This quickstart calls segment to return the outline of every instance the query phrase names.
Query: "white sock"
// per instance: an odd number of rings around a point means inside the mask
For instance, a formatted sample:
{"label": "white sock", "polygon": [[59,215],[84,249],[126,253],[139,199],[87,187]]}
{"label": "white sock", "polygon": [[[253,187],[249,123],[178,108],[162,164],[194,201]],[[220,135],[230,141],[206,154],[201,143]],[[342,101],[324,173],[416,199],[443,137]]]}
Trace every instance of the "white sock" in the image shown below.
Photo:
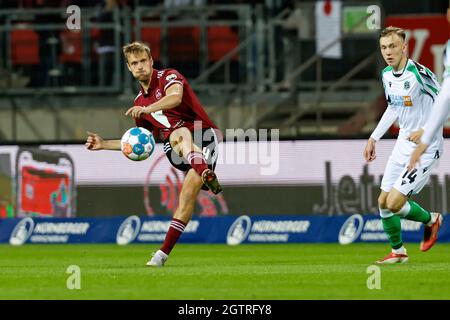
{"label": "white sock", "polygon": [[408,201],[406,201],[402,208],[397,212],[395,213],[403,217],[405,217],[410,212],[411,208],[411,207]]}
{"label": "white sock", "polygon": [[426,225],[429,227],[430,227],[435,223],[438,216],[439,215],[433,212],[430,212],[431,219],[430,220]]}
{"label": "white sock", "polygon": [[382,219],[383,218],[388,218],[393,216],[395,214],[391,212],[391,211],[387,209],[383,209],[379,207],[379,213]]}
{"label": "white sock", "polygon": [[397,249],[392,249],[392,252],[399,254],[406,254],[406,248],[403,246]]}

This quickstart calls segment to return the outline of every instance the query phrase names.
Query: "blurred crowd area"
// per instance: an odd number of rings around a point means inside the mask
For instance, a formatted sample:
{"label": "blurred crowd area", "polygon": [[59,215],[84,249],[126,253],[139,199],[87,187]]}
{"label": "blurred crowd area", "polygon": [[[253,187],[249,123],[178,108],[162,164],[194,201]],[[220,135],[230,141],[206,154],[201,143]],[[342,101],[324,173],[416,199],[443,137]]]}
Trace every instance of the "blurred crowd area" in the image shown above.
{"label": "blurred crowd area", "polygon": [[[228,53],[257,32],[258,23],[274,26],[270,35],[270,27],[260,31],[265,35],[256,35],[251,50],[243,49],[227,63],[229,77],[213,74],[219,82],[246,82],[250,73],[274,73],[272,80],[282,80],[285,72],[315,52],[313,17],[309,14],[297,14],[297,9],[306,4],[314,5],[315,1],[295,0],[127,0],[0,0],[0,25],[4,26],[0,35],[0,73],[9,83],[0,82],[0,87],[32,87],[93,86],[103,87],[122,84],[123,72],[117,68],[121,65],[120,50],[123,43],[138,39],[151,45],[156,66],[164,68],[175,64],[188,78],[195,79]],[[395,1],[381,0],[376,2],[382,9],[385,16],[392,14],[443,13],[448,4],[446,0],[422,1],[399,0]],[[373,48],[361,42],[355,45],[351,39],[344,46],[348,48],[344,58],[337,63],[326,61],[324,66],[328,71],[323,75],[331,80],[337,79],[344,69],[355,64],[360,57],[370,54]],[[65,28],[68,15],[64,9],[74,4],[83,9],[82,32]],[[238,10],[209,10],[214,6],[234,6],[248,6],[251,11],[248,15]],[[272,61],[271,71],[261,70],[270,64],[268,56],[273,48],[281,53]],[[155,8],[153,15],[143,16],[136,7]],[[198,20],[198,26],[173,24],[184,19]],[[178,12],[175,8],[192,10],[168,17],[164,22],[163,14]],[[305,79],[315,79],[315,74],[313,69],[303,73]],[[369,0],[345,1],[341,3],[371,4]],[[135,25],[146,21],[154,22],[136,30]],[[374,72],[366,72],[365,78],[377,77]],[[19,14],[10,14],[7,10],[22,10]],[[277,19],[285,10],[290,10],[289,14]],[[222,25],[214,24],[214,20],[222,20]],[[264,48],[258,50],[258,40]],[[107,23],[109,27],[97,27]],[[202,13],[196,15],[195,8]],[[50,12],[62,8],[60,12]],[[258,59],[264,60],[261,65]]]}
{"label": "blurred crowd area", "polygon": [[132,9],[139,6],[163,6],[166,8],[171,8],[187,6],[196,6],[200,7],[210,5],[232,5],[241,4],[256,5],[260,4],[264,6],[268,9],[273,9],[275,14],[279,10],[295,4],[296,0],[254,0],[250,1],[246,0],[116,0],[112,1],[104,0],[76,0],[78,1],[68,0],[0,0],[0,8],[22,8],[26,9],[39,8],[50,8],[67,7],[71,5],[76,5],[83,8],[102,6],[109,2],[113,2],[120,6],[126,6]]}
{"label": "blurred crowd area", "polygon": [[[113,0],[120,6],[127,6],[132,9],[138,6],[163,6],[167,8],[190,6],[225,5],[246,4],[255,6],[260,4],[270,11],[274,14],[287,7],[294,7],[296,3],[307,2],[315,2],[311,0],[220,0]],[[447,0],[418,0],[414,1],[408,0],[398,0],[394,1],[388,0],[382,0],[381,2],[387,14],[428,13],[438,13],[443,11],[447,6]],[[26,9],[37,8],[51,8],[66,7],[71,5],[75,5],[85,8],[102,6],[111,1],[105,0],[0,0],[0,8],[5,9],[22,8]],[[365,0],[354,1],[348,0],[344,0],[344,2],[365,2],[370,3],[375,1]]]}
{"label": "blurred crowd area", "polygon": [[[203,25],[172,25],[170,21],[165,24],[158,24],[161,20],[161,12],[178,15],[173,19],[199,19],[199,14],[195,14],[195,9],[201,12],[202,8],[216,6],[230,7],[234,5],[249,7],[252,11],[257,5],[262,9],[260,13],[266,17],[276,16],[283,9],[295,7],[296,1],[280,0],[235,1],[207,0],[85,0],[78,1],[63,0],[0,0],[0,22],[4,27],[0,36],[0,72],[6,80],[0,83],[0,87],[19,88],[78,86],[95,86],[113,89],[111,85],[116,84],[116,92],[120,90],[122,71],[118,69],[121,64],[120,49],[123,43],[138,39],[144,41],[152,47],[152,54],[157,67],[166,67],[170,64],[178,65],[182,72],[189,78],[195,78],[209,66],[220,59],[249,35],[249,30],[237,25],[248,23],[240,10],[208,10],[208,21],[219,20],[226,21],[220,26],[203,22]],[[69,30],[65,27],[68,15],[64,9],[76,4],[82,11],[82,30]],[[136,22],[137,7],[155,8],[156,13]],[[238,76],[237,55],[231,63],[231,76],[235,81]],[[140,29],[137,39],[135,25],[144,21],[155,22]],[[180,13],[174,9],[187,9],[192,10]],[[227,21],[236,21],[235,25],[227,25]],[[203,32],[207,32],[207,40],[203,39]],[[254,19],[254,13],[250,12],[250,19]]]}

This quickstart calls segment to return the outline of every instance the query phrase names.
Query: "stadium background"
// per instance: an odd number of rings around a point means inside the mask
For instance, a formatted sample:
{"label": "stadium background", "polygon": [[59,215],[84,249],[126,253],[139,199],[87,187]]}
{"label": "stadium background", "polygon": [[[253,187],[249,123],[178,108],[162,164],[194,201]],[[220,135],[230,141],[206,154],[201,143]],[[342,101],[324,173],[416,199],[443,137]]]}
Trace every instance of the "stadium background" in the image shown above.
{"label": "stadium background", "polygon": [[[442,77],[441,52],[448,35],[445,17],[446,1],[377,1],[341,2],[339,27],[342,32],[331,42],[341,44],[341,58],[325,58],[316,49],[317,1],[139,1],[30,1],[1,1],[0,118],[0,141],[5,145],[32,148],[32,169],[47,162],[45,153],[36,149],[40,144],[81,145],[88,129],[108,138],[118,138],[134,123],[122,114],[132,101],[138,88],[122,61],[121,45],[125,42],[140,40],[150,44],[156,68],[174,67],[187,76],[207,111],[222,130],[279,129],[279,139],[292,142],[279,157],[278,167],[295,171],[291,179],[274,174],[262,176],[252,182],[243,167],[232,163],[221,178],[228,187],[224,196],[202,195],[195,213],[201,216],[253,214],[259,215],[308,214],[347,215],[353,213],[376,214],[377,176],[382,174],[382,167],[376,169],[374,184],[367,193],[369,204],[360,204],[347,211],[338,205],[323,206],[333,195],[327,195],[327,185],[333,185],[337,194],[354,201],[364,202],[358,175],[372,174],[360,159],[364,140],[345,153],[339,147],[333,148],[333,155],[312,169],[316,174],[315,180],[302,178],[307,172],[301,160],[323,153],[327,154],[336,140],[346,143],[352,139],[365,139],[373,129],[386,106],[379,75],[384,63],[378,51],[378,29],[368,29],[367,6],[376,4],[380,9],[379,25],[397,25],[405,28],[409,36],[410,55]],[[0,155],[0,217],[47,216],[89,217],[94,216],[161,215],[169,217],[175,208],[181,175],[166,169],[165,181],[151,180],[150,161],[137,169],[135,164],[122,161],[117,170],[140,172],[142,179],[120,180],[108,164],[108,157],[100,160],[74,161],[74,157],[90,156],[81,147],[64,154],[46,152],[56,165],[60,158],[67,158],[67,167],[53,177],[45,177],[34,171],[41,179],[32,198],[26,191],[27,181],[35,177],[21,162],[16,151],[10,152],[7,147]],[[431,210],[447,210],[447,175],[435,176],[419,198]],[[70,7],[74,4],[80,7],[81,29],[69,30]],[[70,201],[70,209],[58,211],[58,204],[52,204],[52,192],[59,202]],[[94,168],[91,178],[79,179],[87,163]],[[344,161],[349,165],[335,177],[327,167],[341,166]],[[95,171],[111,176],[101,183],[95,177]],[[319,147],[308,149],[307,139],[314,139]],[[243,137],[226,136],[228,144]],[[353,175],[355,180],[348,183],[340,178]],[[386,136],[395,137],[395,124]],[[334,2],[324,1],[322,10]],[[235,170],[240,178],[232,177]]]}

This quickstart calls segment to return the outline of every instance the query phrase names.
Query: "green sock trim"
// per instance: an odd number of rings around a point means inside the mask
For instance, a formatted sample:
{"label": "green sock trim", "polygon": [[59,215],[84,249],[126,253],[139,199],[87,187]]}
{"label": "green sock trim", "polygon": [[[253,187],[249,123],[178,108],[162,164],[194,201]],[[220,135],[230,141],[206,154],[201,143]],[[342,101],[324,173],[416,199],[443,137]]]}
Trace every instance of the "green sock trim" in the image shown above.
{"label": "green sock trim", "polygon": [[392,217],[386,218],[382,218],[383,228],[388,237],[390,244],[393,249],[397,249],[401,247],[402,247],[403,244],[401,232],[401,221],[399,216],[394,214]]}
{"label": "green sock trim", "polygon": [[420,222],[426,224],[431,220],[431,216],[430,212],[424,209],[418,204],[412,200],[408,200],[409,205],[410,204],[411,208],[409,212],[405,217],[405,219]]}

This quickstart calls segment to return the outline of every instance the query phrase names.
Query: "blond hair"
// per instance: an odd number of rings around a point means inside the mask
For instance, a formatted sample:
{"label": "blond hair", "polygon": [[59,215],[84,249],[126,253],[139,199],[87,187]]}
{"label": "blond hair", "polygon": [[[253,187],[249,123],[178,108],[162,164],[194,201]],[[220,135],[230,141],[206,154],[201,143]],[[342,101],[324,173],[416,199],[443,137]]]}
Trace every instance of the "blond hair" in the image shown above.
{"label": "blond hair", "polygon": [[380,36],[380,38],[385,37],[392,34],[396,34],[403,39],[404,42],[406,38],[406,34],[404,29],[392,26],[389,26],[381,31]]}
{"label": "blond hair", "polygon": [[129,53],[130,54],[135,54],[145,52],[147,52],[148,56],[151,57],[151,51],[149,46],[141,42],[138,42],[136,41],[123,46],[123,53],[126,59],[128,60]]}

